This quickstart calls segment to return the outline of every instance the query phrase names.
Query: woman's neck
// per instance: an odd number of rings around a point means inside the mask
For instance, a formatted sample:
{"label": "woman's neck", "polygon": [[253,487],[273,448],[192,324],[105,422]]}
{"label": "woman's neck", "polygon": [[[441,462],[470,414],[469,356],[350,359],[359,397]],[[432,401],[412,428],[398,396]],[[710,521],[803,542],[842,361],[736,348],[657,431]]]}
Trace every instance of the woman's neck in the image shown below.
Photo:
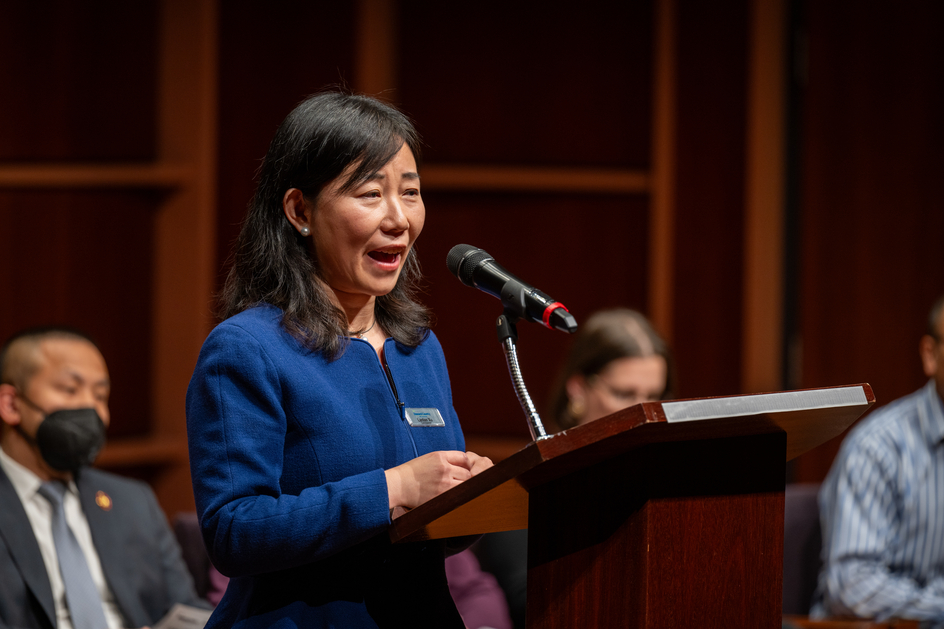
{"label": "woman's neck", "polygon": [[363,335],[372,330],[376,327],[376,322],[374,308],[374,301],[372,297],[370,304],[358,309],[348,309],[341,307],[348,319],[348,334],[351,336],[358,336]]}
{"label": "woman's neck", "polygon": [[376,322],[374,307],[376,300],[375,296],[353,295],[332,291],[337,305],[344,313],[348,322],[348,335],[368,341],[374,348],[381,360],[383,360],[383,345],[387,335]]}
{"label": "woman's neck", "polygon": [[374,323],[374,309],[376,298],[368,295],[344,293],[330,289],[335,305],[339,307],[346,316],[348,329],[350,332],[365,331]]}

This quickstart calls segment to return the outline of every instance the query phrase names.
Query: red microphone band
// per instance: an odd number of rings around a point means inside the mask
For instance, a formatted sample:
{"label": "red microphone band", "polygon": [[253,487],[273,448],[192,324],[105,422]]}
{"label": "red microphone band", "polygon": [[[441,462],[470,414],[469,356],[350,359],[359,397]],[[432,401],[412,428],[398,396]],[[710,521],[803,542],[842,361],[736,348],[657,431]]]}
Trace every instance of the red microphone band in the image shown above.
{"label": "red microphone band", "polygon": [[556,309],[561,308],[568,312],[570,311],[561,303],[559,302],[554,302],[547,306],[543,314],[542,319],[543,323],[546,327],[551,328],[549,321],[551,315]]}

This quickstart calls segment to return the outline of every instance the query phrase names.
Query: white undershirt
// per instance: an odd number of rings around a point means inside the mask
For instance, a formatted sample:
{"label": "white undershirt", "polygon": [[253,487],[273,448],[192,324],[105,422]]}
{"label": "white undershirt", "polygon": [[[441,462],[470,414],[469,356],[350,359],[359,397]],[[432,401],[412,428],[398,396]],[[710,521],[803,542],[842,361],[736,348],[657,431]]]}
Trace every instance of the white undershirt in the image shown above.
{"label": "white undershirt", "polygon": [[[0,466],[10,480],[24,507],[40,550],[52,591],[57,617],[56,629],[73,629],[65,597],[65,591],[52,534],[52,507],[48,500],[38,493],[42,481],[34,473],[12,459],[0,447]],[[93,580],[103,600],[103,607],[109,629],[119,629],[126,625],[105,580],[98,554],[93,542],[87,518],[82,510],[75,482],[69,481],[63,500],[66,519],[86,557]]]}

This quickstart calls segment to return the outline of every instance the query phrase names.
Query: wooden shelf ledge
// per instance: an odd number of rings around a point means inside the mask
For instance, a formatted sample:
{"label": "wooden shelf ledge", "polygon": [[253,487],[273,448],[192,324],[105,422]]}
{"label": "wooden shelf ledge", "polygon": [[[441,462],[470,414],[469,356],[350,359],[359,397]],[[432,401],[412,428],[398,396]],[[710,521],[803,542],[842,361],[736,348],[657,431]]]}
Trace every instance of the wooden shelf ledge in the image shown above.
{"label": "wooden shelf ledge", "polygon": [[612,169],[492,166],[425,164],[421,171],[423,187],[430,190],[511,191],[585,192],[595,193],[642,194],[649,193],[651,189],[651,176],[649,171],[621,169]]}
{"label": "wooden shelf ledge", "polygon": [[104,189],[127,188],[171,190],[181,187],[192,180],[192,168],[186,165],[154,163],[132,164],[90,164],[68,163],[30,164],[12,163],[14,164],[0,164],[0,189]]}
{"label": "wooden shelf ledge", "polygon": [[188,452],[186,439],[142,437],[110,439],[94,464],[98,468],[109,469],[146,466],[163,466],[179,464],[188,462]]}

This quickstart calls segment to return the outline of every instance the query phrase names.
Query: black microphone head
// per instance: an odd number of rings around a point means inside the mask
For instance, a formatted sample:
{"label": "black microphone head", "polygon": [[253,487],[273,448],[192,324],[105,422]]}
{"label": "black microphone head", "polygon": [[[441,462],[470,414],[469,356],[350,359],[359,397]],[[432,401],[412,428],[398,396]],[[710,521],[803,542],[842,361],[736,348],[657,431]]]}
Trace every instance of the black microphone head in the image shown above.
{"label": "black microphone head", "polygon": [[453,274],[464,284],[471,287],[476,286],[473,282],[473,273],[480,263],[484,261],[494,259],[488,253],[483,250],[467,244],[457,244],[447,253],[447,269]]}

